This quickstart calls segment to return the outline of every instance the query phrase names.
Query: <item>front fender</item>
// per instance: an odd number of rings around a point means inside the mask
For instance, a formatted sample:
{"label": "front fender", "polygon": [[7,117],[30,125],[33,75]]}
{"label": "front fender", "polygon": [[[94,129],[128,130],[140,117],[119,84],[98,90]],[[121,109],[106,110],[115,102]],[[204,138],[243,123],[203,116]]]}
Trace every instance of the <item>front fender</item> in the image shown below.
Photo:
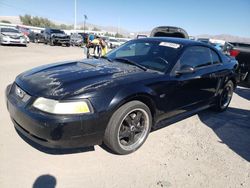
{"label": "front fender", "polygon": [[142,97],[145,97],[151,100],[155,101],[156,96],[156,92],[150,88],[142,85],[139,85],[135,86],[128,86],[118,91],[111,101],[108,107],[108,109],[113,111],[115,110],[125,103],[134,99]]}

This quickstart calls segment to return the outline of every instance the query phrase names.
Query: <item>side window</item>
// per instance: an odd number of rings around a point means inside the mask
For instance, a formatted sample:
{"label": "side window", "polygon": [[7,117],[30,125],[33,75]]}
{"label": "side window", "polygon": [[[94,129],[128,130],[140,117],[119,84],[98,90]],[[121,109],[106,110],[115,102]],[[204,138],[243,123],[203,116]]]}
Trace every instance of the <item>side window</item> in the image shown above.
{"label": "side window", "polygon": [[211,52],[212,62],[213,64],[217,64],[221,63],[220,59],[218,55],[214,50],[210,50]]}
{"label": "side window", "polygon": [[189,65],[195,68],[210,65],[212,64],[211,59],[210,53],[210,49],[206,47],[198,46],[194,46],[196,47],[190,47],[187,49],[186,50],[181,57],[180,60],[179,59],[181,65]]}

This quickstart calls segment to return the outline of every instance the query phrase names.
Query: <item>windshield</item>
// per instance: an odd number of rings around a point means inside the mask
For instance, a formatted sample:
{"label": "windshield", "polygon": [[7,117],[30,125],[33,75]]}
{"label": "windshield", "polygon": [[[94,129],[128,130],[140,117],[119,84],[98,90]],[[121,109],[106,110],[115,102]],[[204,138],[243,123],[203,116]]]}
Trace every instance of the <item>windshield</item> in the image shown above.
{"label": "windshield", "polygon": [[6,32],[17,33],[21,33],[17,30],[12,28],[1,28],[1,32]]}
{"label": "windshield", "polygon": [[158,71],[163,72],[167,71],[171,64],[174,63],[177,57],[179,50],[180,52],[181,45],[176,43],[159,41],[153,40],[133,40],[135,41],[130,41],[126,43],[120,47],[112,51],[105,56],[112,61],[116,61],[117,60],[124,59],[129,60],[149,69]]}
{"label": "windshield", "polygon": [[53,30],[52,28],[51,33],[60,33],[64,34],[64,31],[58,30]]}

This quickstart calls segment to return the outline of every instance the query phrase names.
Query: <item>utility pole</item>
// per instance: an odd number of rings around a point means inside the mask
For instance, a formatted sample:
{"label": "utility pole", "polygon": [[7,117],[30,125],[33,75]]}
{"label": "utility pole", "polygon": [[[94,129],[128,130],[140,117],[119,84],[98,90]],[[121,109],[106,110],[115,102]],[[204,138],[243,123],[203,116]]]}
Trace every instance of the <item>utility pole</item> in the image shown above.
{"label": "utility pole", "polygon": [[76,16],[77,6],[77,2],[76,1],[78,0],[75,0],[75,19],[74,26],[74,30],[76,30]]}
{"label": "utility pole", "polygon": [[86,14],[84,14],[84,32],[85,34],[86,26],[86,21],[88,18]]}
{"label": "utility pole", "polygon": [[118,34],[120,34],[120,15],[118,18]]}

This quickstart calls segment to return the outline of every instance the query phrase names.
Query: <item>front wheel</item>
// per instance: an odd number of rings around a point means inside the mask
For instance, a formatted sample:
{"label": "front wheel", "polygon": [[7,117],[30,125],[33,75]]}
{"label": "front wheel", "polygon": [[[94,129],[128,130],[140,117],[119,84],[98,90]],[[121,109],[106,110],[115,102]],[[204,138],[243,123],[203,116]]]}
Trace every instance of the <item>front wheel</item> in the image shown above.
{"label": "front wheel", "polygon": [[228,81],[223,88],[222,92],[219,96],[216,102],[215,109],[217,111],[221,111],[219,112],[225,111],[228,107],[232,98],[234,89],[234,85],[232,81]]}
{"label": "front wheel", "polygon": [[104,143],[112,150],[116,153],[121,154],[128,154],[133,152],[140,148],[145,141],[151,129],[152,122],[152,118],[150,110],[145,104],[139,101],[132,101],[125,104],[118,109],[112,116],[106,129],[104,139]]}

